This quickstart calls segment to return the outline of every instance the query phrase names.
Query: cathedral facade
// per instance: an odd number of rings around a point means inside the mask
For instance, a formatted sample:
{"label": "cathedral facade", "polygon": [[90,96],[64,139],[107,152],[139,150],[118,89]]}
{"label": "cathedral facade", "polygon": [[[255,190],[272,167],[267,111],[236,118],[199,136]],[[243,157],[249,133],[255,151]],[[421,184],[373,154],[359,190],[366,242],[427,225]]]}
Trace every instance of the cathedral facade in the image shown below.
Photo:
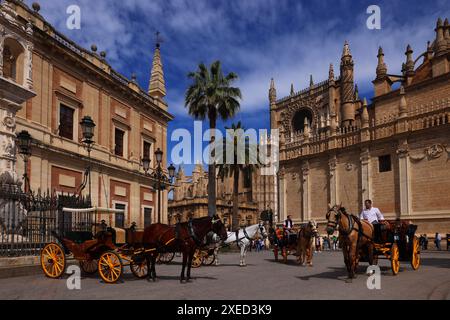
{"label": "cathedral facade", "polygon": [[[186,175],[182,167],[180,167],[176,177],[176,181],[174,185],[172,198],[169,201],[169,221],[173,224],[179,221],[187,221],[190,217],[195,218],[203,217],[208,215],[208,195],[207,191],[208,181],[208,172],[204,170],[203,165],[197,164],[192,172],[191,176]],[[261,175],[259,169],[252,170],[241,170],[239,178],[238,198],[239,200],[239,225],[249,225],[258,223],[262,212],[276,207],[277,194],[274,188],[274,177]],[[217,178],[216,189],[217,198],[216,202],[217,206],[217,212],[224,221],[226,226],[231,226],[232,219],[233,195],[233,176],[225,175],[226,176]]]}
{"label": "cathedral facade", "polygon": [[408,46],[405,53],[405,62],[399,75],[390,74],[384,59],[384,52],[380,46],[377,57],[378,61],[373,82],[374,96],[370,104],[359,96],[357,86],[354,81],[355,66],[349,44],[345,42],[340,64],[339,75],[335,75],[334,66],[330,65],[328,79],[317,84],[311,82],[309,87],[295,93],[292,87],[290,95],[277,100],[275,81],[271,81],[269,93],[271,121],[271,129],[280,129],[280,168],[278,174],[279,222],[290,214],[296,223],[314,219],[323,224],[329,204],[342,204],[352,213],[360,213],[365,199],[371,199],[388,220],[398,218],[409,220],[419,225],[418,232],[429,233],[439,232],[448,233],[450,228],[450,29],[448,21],[439,19],[436,25],[436,38],[427,45],[424,52],[414,58],[412,48]]}

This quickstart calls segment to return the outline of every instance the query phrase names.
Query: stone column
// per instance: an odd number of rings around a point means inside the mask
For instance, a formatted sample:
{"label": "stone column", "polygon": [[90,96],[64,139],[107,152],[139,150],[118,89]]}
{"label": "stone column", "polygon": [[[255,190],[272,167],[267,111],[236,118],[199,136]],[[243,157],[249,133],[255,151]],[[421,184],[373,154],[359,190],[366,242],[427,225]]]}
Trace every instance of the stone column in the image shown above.
{"label": "stone column", "polygon": [[310,190],[309,171],[309,162],[305,161],[302,166],[302,221],[307,221],[309,220],[311,216],[310,207],[310,193],[309,188]]}
{"label": "stone column", "polygon": [[17,175],[15,167],[16,158],[15,131],[16,126],[15,119],[16,112],[20,110],[21,106],[5,99],[1,99],[0,102],[0,171],[1,169],[0,177],[0,181],[4,183],[14,184],[18,184],[20,180]]}
{"label": "stone column", "polygon": [[361,174],[362,201],[361,205],[363,208],[364,204],[365,199],[371,199],[371,192],[372,194],[370,179],[370,153],[368,148],[364,148],[360,154]]}
{"label": "stone column", "polygon": [[399,176],[400,202],[400,216],[411,215],[412,211],[411,186],[411,174],[410,165],[409,152],[408,145],[406,140],[401,142],[399,147],[396,152],[398,156],[399,166]]}
{"label": "stone column", "polygon": [[333,206],[338,203],[337,182],[337,169],[336,171],[337,163],[337,159],[336,155],[333,155],[329,160],[328,164],[329,166],[329,197],[330,205]]}
{"label": "stone column", "polygon": [[277,214],[277,220],[275,221],[279,222],[284,220],[286,215],[286,203],[285,199],[286,195],[286,190],[285,171],[283,167],[282,167],[279,172],[279,186],[278,190],[279,196],[279,211]]}

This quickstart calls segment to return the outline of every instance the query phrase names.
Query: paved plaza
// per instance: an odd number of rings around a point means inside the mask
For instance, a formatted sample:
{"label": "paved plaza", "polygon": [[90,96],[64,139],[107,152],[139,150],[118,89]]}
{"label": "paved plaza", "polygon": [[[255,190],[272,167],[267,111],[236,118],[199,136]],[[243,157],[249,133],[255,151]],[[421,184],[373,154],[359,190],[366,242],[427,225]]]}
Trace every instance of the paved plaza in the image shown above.
{"label": "paved plaza", "polygon": [[194,280],[187,284],[180,284],[178,278],[181,269],[180,258],[176,258],[170,265],[157,265],[157,271],[159,278],[156,283],[136,279],[127,271],[121,283],[110,285],[102,283],[98,275],[81,278],[81,290],[68,290],[66,285],[67,277],[55,280],[49,279],[42,274],[0,280],[0,299],[165,299],[224,299],[243,300],[266,299],[441,299],[450,299],[450,252],[426,252],[422,254],[422,264],[419,270],[413,271],[408,263],[402,263],[400,274],[392,277],[387,260],[380,260],[382,274],[380,290],[369,290],[366,285],[367,277],[364,273],[367,264],[362,264],[357,278],[351,283],[346,283],[346,275],[341,252],[324,252],[314,255],[314,267],[303,267],[296,264],[292,255],[287,265],[274,261],[272,251],[250,252],[247,258],[248,267],[238,267],[239,257],[236,253],[221,254],[221,265],[193,269]]}

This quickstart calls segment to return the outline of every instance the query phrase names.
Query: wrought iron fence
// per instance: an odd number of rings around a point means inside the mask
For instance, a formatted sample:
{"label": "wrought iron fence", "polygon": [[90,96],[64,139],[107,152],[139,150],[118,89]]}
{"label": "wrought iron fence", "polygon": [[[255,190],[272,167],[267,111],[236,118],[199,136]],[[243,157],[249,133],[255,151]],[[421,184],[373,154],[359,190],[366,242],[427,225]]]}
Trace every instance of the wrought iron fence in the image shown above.
{"label": "wrought iron fence", "polygon": [[54,192],[24,192],[21,188],[13,184],[0,183],[0,256],[15,256],[38,255],[45,244],[56,240],[53,235],[53,231],[62,235],[80,227],[82,223],[86,224],[90,221],[84,217],[70,217],[61,209],[65,207],[82,208],[90,207],[90,203],[89,199],[73,195],[58,195]]}

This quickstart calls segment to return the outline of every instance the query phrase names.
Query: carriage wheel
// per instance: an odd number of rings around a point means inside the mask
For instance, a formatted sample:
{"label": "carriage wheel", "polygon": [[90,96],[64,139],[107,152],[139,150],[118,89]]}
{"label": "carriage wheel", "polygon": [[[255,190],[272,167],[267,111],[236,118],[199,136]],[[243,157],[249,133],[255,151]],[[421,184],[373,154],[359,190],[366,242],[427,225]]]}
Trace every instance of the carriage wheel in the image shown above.
{"label": "carriage wheel", "polygon": [[55,243],[49,243],[42,249],[41,254],[41,266],[46,276],[52,278],[59,278],[63,274],[65,270],[66,264],[65,254],[63,248],[59,245]]}
{"label": "carriage wheel", "polygon": [[159,254],[158,259],[158,263],[161,264],[167,264],[171,262],[174,258],[175,257],[175,253],[173,252],[166,252],[168,253],[163,253]]}
{"label": "carriage wheel", "polygon": [[118,281],[122,273],[123,269],[122,262],[120,258],[116,253],[110,251],[102,254],[98,262],[98,269],[101,277],[105,283],[114,283]]}
{"label": "carriage wheel", "polygon": [[148,275],[147,258],[145,257],[137,257],[139,258],[135,260],[133,259],[130,263],[130,268],[134,276],[140,279],[144,278]]}
{"label": "carriage wheel", "polygon": [[206,266],[210,266],[215,262],[216,258],[215,254],[208,254],[204,256],[203,255],[202,264]]}
{"label": "carriage wheel", "polygon": [[86,273],[89,274],[94,274],[97,272],[98,268],[98,260],[94,259],[92,260],[85,260],[79,261],[80,268]]}
{"label": "carriage wheel", "polygon": [[391,248],[391,255],[390,259],[391,261],[391,267],[393,275],[397,275],[399,271],[400,268],[399,255],[400,257],[398,245],[394,243]]}
{"label": "carriage wheel", "polygon": [[203,258],[203,256],[200,250],[197,249],[194,254],[191,267],[192,266],[194,268],[199,268],[201,266]]}
{"label": "carriage wheel", "polygon": [[412,244],[411,261],[411,265],[413,269],[413,270],[417,270],[419,268],[420,264],[420,251],[419,242],[416,236],[415,238],[414,236]]}

